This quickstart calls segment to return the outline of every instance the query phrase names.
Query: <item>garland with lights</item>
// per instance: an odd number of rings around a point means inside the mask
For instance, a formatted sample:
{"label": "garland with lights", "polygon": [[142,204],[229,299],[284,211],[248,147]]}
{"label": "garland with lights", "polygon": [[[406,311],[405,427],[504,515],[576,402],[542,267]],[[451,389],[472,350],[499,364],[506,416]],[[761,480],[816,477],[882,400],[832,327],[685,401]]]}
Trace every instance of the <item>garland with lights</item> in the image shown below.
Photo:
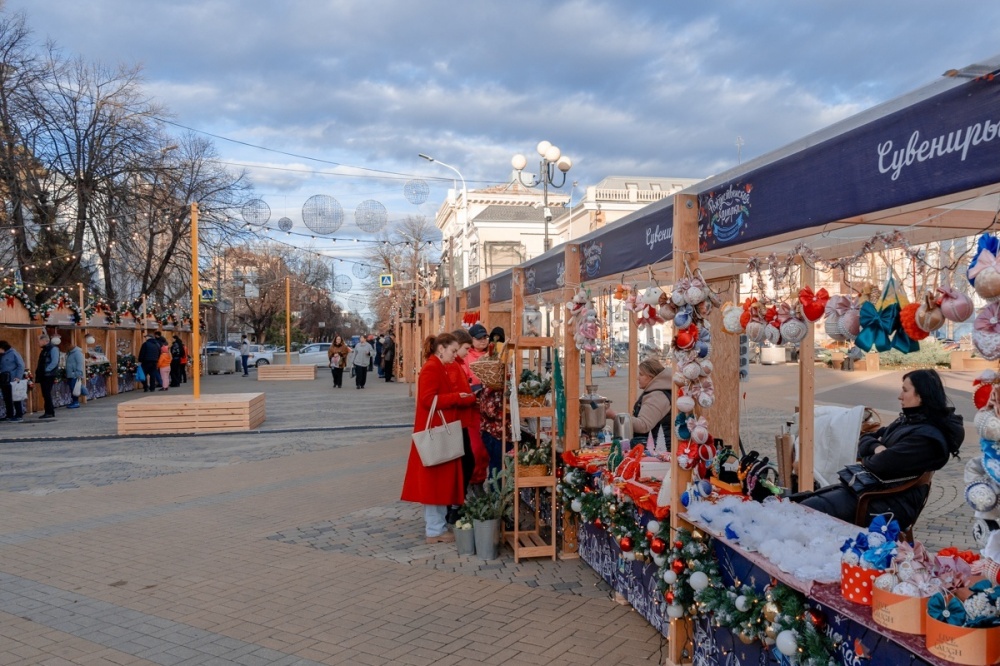
{"label": "garland with lights", "polygon": [[8,307],[13,307],[15,300],[20,301],[23,306],[28,310],[30,316],[33,318],[37,317],[39,313],[39,308],[23,290],[13,285],[9,285],[0,289],[0,294],[4,299]]}
{"label": "garland with lights", "polygon": [[657,589],[667,603],[667,615],[672,619],[697,615],[701,610],[696,596],[697,592],[703,590],[712,582],[719,583],[719,572],[711,547],[711,541],[698,532],[693,533],[683,529],[677,529],[669,549],[665,554],[665,560],[657,573]]}
{"label": "garland with lights", "polygon": [[81,323],[81,312],[79,307],[72,299],[66,291],[60,290],[55,293],[53,297],[41,305],[38,309],[37,316],[45,320],[51,311],[62,308],[67,308],[72,312],[71,321],[76,324]]}
{"label": "garland with lights", "polygon": [[110,362],[102,362],[104,363],[88,364],[86,368],[86,374],[87,380],[98,376],[108,378],[113,374]]}
{"label": "garland with lights", "polygon": [[88,321],[95,315],[99,313],[104,315],[107,319],[109,323],[120,323],[120,314],[103,298],[99,298],[91,303],[85,308],[85,313]]}
{"label": "garland with lights", "polygon": [[131,354],[117,354],[117,361],[118,375],[119,379],[125,379],[127,374],[133,374],[136,372],[138,365],[136,356]]}

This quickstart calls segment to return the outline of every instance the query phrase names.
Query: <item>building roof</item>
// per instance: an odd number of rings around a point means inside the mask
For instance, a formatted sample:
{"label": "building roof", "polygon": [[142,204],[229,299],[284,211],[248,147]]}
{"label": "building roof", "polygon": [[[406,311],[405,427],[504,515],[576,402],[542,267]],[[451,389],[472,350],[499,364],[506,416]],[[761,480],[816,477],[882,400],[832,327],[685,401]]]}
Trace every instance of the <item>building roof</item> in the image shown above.
{"label": "building roof", "polygon": [[543,211],[539,208],[534,207],[530,205],[489,205],[475,216],[473,222],[543,222]]}

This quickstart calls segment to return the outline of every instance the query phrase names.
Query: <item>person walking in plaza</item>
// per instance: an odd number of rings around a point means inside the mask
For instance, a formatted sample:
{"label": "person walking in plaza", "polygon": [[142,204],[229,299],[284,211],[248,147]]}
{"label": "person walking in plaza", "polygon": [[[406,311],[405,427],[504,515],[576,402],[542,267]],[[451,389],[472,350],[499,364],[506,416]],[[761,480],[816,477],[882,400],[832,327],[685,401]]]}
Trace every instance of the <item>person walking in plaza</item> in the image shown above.
{"label": "person walking in plaza", "polygon": [[[401,495],[402,501],[423,504],[426,543],[454,542],[454,536],[447,528],[446,518],[448,506],[464,504],[464,494],[461,458],[429,467],[423,465],[415,445],[412,440]],[[459,421],[458,408],[475,404],[475,397],[469,392],[458,391],[451,383],[446,366],[453,361],[460,345],[451,333],[443,333],[437,336],[430,336],[422,343],[425,362],[418,375],[414,433],[426,430],[433,403],[437,401],[434,409],[442,411],[446,422]]]}
{"label": "person walking in plaza", "polygon": [[160,391],[167,391],[170,385],[171,358],[169,346],[164,342],[160,348],[160,354],[157,363],[157,370],[159,373],[161,384]]}
{"label": "person walking in plaza", "polygon": [[341,335],[336,335],[328,351],[329,367],[331,368],[334,388],[342,388],[343,376],[344,369],[347,364],[347,359],[350,352],[350,348],[345,343]]}
{"label": "person walking in plaza", "polygon": [[0,393],[3,399],[5,408],[5,417],[7,421],[16,422],[23,422],[23,402],[19,400],[13,400],[13,381],[22,380],[25,372],[25,366],[22,356],[5,340],[0,340]]}
{"label": "person walking in plaza", "polygon": [[250,352],[250,346],[246,335],[243,335],[241,340],[240,351],[242,362],[243,375],[244,377],[248,376],[248,363]]}
{"label": "person walking in plaza", "polygon": [[47,333],[43,332],[39,337],[39,342],[41,346],[36,366],[35,376],[41,388],[44,406],[44,413],[38,418],[45,419],[55,418],[54,406],[52,393],[59,362],[59,350]]}
{"label": "person walking in plaza", "polygon": [[[83,385],[85,381],[85,361],[82,349],[78,346],[73,344],[67,353],[64,370],[66,378],[71,390],[71,401],[67,408],[72,409],[76,409],[80,407],[80,403],[79,399],[84,389]],[[79,381],[80,387],[76,386]]]}
{"label": "person walking in plaza", "polygon": [[155,390],[158,382],[157,377],[158,377],[157,364],[160,353],[160,346],[154,337],[153,333],[149,332],[146,339],[140,347],[139,354],[137,359],[143,371],[145,378],[143,385],[143,392],[150,392]]}
{"label": "person walking in plaza", "polygon": [[386,335],[383,345],[382,356],[382,360],[384,376],[386,382],[394,382],[394,375],[396,356],[396,346],[394,334],[391,330]]}
{"label": "person walking in plaza", "polygon": [[171,358],[170,371],[170,387],[176,387],[180,386],[181,380],[181,360],[184,355],[184,347],[178,335],[174,334],[172,342],[169,349]]}
{"label": "person walking in plaza", "polygon": [[354,348],[354,355],[353,359],[354,375],[357,389],[364,389],[366,384],[367,374],[374,355],[374,350],[369,342],[363,336]]}
{"label": "person walking in plaza", "polygon": [[384,345],[384,336],[379,336],[375,338],[374,345],[375,352],[374,357],[374,367],[377,372],[379,378],[384,378],[384,372],[382,364]]}

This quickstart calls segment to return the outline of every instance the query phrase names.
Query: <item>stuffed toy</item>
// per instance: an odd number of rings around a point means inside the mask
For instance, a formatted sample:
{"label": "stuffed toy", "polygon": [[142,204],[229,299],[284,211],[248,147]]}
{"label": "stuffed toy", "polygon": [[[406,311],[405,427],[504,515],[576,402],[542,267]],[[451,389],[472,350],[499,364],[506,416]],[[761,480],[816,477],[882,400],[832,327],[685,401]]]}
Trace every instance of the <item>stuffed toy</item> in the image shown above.
{"label": "stuffed toy", "polygon": [[959,323],[963,322],[970,318],[974,312],[974,306],[972,300],[965,294],[957,291],[951,287],[944,286],[936,288],[939,295],[936,301],[941,309],[942,314],[947,320]]}
{"label": "stuffed toy", "polygon": [[990,234],[984,234],[979,238],[976,255],[971,262],[967,271],[968,280],[980,297],[989,302],[1000,299],[1000,266],[997,255],[1000,251],[1000,240]]}
{"label": "stuffed toy", "polygon": [[975,320],[972,338],[973,345],[978,353],[984,358],[991,361],[1000,360],[1000,304],[993,302],[984,307]]}
{"label": "stuffed toy", "polygon": [[800,290],[798,298],[799,302],[802,307],[802,313],[805,319],[810,322],[818,321],[824,315],[826,306],[830,298],[829,294],[825,288],[821,288],[814,293],[811,287],[807,286]]}

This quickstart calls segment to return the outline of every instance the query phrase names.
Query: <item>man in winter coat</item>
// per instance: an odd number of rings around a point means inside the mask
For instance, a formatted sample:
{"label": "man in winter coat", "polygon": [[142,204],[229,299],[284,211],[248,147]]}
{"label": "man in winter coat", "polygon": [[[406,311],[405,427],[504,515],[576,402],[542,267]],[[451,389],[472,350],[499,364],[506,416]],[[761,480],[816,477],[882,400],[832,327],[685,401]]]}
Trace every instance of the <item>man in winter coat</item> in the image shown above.
{"label": "man in winter coat", "polygon": [[385,337],[382,352],[382,361],[383,363],[385,382],[394,382],[393,376],[395,367],[395,358],[396,346],[393,332],[390,331]]}
{"label": "man in winter coat", "polygon": [[5,407],[6,420],[13,422],[21,422],[23,418],[23,402],[19,400],[14,402],[12,392],[12,382],[23,378],[25,371],[25,365],[22,357],[6,340],[0,340],[0,380],[0,391],[2,395]]}
{"label": "man in winter coat", "polygon": [[44,413],[38,418],[45,419],[55,418],[54,405],[52,397],[52,393],[59,362],[59,350],[47,333],[42,333],[39,337],[39,342],[41,346],[36,367],[35,376],[40,385],[44,404]]}
{"label": "man in winter coat", "polygon": [[159,358],[161,347],[152,333],[147,333],[147,337],[144,343],[141,345],[137,359],[145,375],[145,379],[143,383],[143,392],[149,392],[154,391],[158,384],[158,377],[157,362]]}
{"label": "man in winter coat", "polygon": [[173,337],[173,341],[169,348],[171,358],[170,375],[170,387],[176,387],[180,386],[181,380],[181,372],[182,360],[185,356],[184,347],[179,336],[175,334]]}
{"label": "man in winter coat", "polygon": [[250,352],[250,346],[246,335],[243,334],[240,347],[240,353],[242,361],[243,376],[248,376],[248,363]]}
{"label": "man in winter coat", "polygon": [[79,394],[76,393],[75,384],[77,381],[81,382],[80,390],[82,393],[85,373],[85,361],[83,352],[81,348],[74,344],[67,353],[65,365],[65,374],[71,390],[72,402],[66,407],[70,409],[75,409],[80,407]]}
{"label": "man in winter coat", "polygon": [[369,366],[373,360],[374,350],[365,338],[362,338],[355,347],[353,359],[355,380],[357,389],[363,389],[365,386]]}

